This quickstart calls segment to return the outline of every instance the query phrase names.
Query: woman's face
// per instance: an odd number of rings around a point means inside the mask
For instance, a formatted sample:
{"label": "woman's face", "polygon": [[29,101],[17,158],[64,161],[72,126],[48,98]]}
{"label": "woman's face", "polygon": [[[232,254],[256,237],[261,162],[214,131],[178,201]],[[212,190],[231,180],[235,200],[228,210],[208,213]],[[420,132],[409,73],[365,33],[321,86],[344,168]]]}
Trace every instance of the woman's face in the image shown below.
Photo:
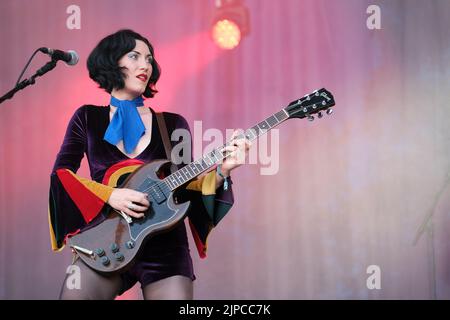
{"label": "woman's face", "polygon": [[115,89],[111,92],[115,97],[124,100],[131,100],[143,94],[147,86],[150,77],[152,73],[152,67],[151,63],[153,59],[148,46],[142,40],[136,40],[136,45],[134,49],[123,56],[119,61],[119,67],[126,67],[122,71],[125,75],[124,81],[125,83],[125,87],[119,90]]}

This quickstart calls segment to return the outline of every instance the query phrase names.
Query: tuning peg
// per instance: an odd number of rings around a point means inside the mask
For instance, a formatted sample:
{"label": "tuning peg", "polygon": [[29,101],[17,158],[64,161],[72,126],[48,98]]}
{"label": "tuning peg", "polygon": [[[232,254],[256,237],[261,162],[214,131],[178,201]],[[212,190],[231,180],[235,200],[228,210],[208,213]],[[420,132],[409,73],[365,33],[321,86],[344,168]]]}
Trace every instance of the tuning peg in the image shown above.
{"label": "tuning peg", "polygon": [[318,112],[318,117],[319,119],[323,117],[323,116],[322,112]]}
{"label": "tuning peg", "polygon": [[314,120],[314,116],[310,115],[306,118],[310,121],[313,121]]}
{"label": "tuning peg", "polygon": [[333,112],[333,111],[331,108],[326,111],[327,115],[331,115]]}

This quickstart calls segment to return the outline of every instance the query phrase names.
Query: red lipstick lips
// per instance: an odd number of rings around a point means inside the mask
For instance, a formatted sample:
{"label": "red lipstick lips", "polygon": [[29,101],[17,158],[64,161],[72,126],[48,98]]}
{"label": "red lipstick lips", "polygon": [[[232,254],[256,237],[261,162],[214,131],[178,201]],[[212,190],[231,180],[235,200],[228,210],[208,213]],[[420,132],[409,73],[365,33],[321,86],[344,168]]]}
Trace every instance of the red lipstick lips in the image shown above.
{"label": "red lipstick lips", "polygon": [[136,76],[137,78],[144,82],[146,82],[148,78],[146,74],[138,74],[140,75]]}

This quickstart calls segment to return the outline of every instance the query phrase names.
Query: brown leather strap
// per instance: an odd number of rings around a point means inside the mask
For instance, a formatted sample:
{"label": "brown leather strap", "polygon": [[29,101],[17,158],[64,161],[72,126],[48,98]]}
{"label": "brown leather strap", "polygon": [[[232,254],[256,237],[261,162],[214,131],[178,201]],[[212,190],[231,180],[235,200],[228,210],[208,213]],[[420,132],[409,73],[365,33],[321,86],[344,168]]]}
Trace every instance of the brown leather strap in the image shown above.
{"label": "brown leather strap", "polygon": [[157,120],[160,133],[164,146],[166,154],[167,159],[171,161],[171,151],[172,149],[166,125],[163,114],[162,112],[157,112],[156,115]]}

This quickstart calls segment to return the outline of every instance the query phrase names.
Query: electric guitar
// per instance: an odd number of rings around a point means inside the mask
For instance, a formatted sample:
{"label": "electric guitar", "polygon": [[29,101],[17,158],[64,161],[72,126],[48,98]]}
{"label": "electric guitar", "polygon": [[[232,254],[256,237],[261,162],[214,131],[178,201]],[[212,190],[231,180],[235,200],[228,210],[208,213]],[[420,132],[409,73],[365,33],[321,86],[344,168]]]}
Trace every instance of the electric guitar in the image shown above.
{"label": "electric guitar", "polygon": [[[184,218],[190,206],[190,202],[177,203],[174,199],[174,192],[180,187],[215,166],[229,155],[224,149],[230,142],[208,153],[201,158],[191,163],[161,179],[158,173],[171,164],[169,160],[157,160],[141,166],[130,175],[120,187],[132,189],[148,194],[150,206],[143,218],[134,219],[109,207],[104,221],[68,239],[68,244],[88,266],[102,273],[111,273],[124,271],[131,266],[146,241],[152,236],[158,233],[169,230]],[[252,141],[288,119],[295,118],[306,118],[310,121],[314,120],[314,113],[321,119],[324,111],[327,115],[332,113],[331,107],[335,105],[334,98],[330,92],[323,88],[290,103],[282,109],[241,134],[236,138],[245,138]]]}

